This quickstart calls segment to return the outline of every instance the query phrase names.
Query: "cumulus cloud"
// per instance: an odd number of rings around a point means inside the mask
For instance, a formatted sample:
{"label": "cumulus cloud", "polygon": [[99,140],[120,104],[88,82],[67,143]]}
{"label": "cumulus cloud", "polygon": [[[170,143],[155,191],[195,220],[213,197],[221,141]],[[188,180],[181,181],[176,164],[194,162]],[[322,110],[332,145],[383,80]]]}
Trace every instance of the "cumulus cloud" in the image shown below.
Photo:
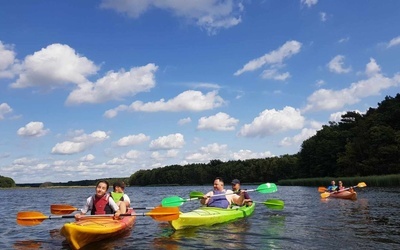
{"label": "cumulus cloud", "polygon": [[316,133],[316,129],[310,128],[303,128],[300,133],[292,137],[285,137],[284,140],[283,138],[279,144],[281,146],[290,146],[294,144],[299,144],[303,142],[305,140],[315,135]]}
{"label": "cumulus cloud", "polygon": [[318,2],[318,0],[301,0],[300,2],[302,3],[300,4],[307,5],[307,7],[311,7],[312,5],[316,5]]}
{"label": "cumulus cloud", "polygon": [[148,64],[144,66],[131,68],[128,72],[121,70],[118,72],[111,71],[107,72],[105,76],[97,80],[95,83],[87,82],[79,84],[75,90],[71,92],[67,99],[67,104],[96,103],[100,103],[112,100],[120,100],[126,96],[132,96],[140,92],[148,91],[155,86],[155,71],[159,68],[153,64]]}
{"label": "cumulus cloud", "polygon": [[85,162],[89,161],[93,161],[95,158],[96,157],[92,154],[87,154],[89,155],[86,155],[80,158],[81,161],[85,161]]}
{"label": "cumulus cloud", "polygon": [[217,91],[208,92],[206,95],[199,91],[190,90],[184,92],[180,94],[174,98],[167,101],[163,99],[156,102],[152,102],[144,103],[140,101],[134,101],[130,106],[121,105],[114,109],[107,110],[103,115],[108,118],[112,118],[116,116],[119,112],[124,111],[139,112],[137,111],[146,112],[158,112],[162,111],[167,112],[190,111],[201,111],[208,110],[222,106],[226,102],[219,96]]}
{"label": "cumulus cloud", "polygon": [[263,152],[261,153],[253,152],[250,150],[239,150],[238,152],[234,152],[231,157],[235,160],[240,160],[255,159],[262,158],[273,157],[274,155],[269,151]]}
{"label": "cumulus cloud", "polygon": [[224,144],[213,143],[199,149],[198,152],[190,154],[185,157],[185,160],[188,162],[197,163],[195,162],[201,163],[205,163],[211,161],[209,160],[218,159],[224,161],[228,159],[227,157],[229,152],[228,151],[228,145]]}
{"label": "cumulus cloud", "polygon": [[248,137],[263,137],[271,135],[280,132],[290,130],[295,130],[300,129],[303,127],[305,119],[300,113],[300,111],[291,107],[286,106],[283,110],[278,110],[272,109],[270,110],[266,109],[255,118],[252,123],[244,125],[241,129],[238,135]]}
{"label": "cumulus cloud", "polygon": [[[341,112],[337,112],[330,114],[329,119],[329,121],[340,122],[342,118],[342,115],[344,115],[348,113],[350,111],[339,111]],[[362,114],[362,112],[358,110],[356,110],[352,111],[360,114]]]}
{"label": "cumulus cloud", "polygon": [[18,78],[15,82],[11,84],[11,88],[22,88],[38,86],[50,88],[54,88],[69,84],[76,84],[78,85],[87,82],[87,77],[96,73],[98,68],[95,64],[86,58],[76,53],[75,50],[67,45],[57,44],[52,44],[31,55],[27,56],[21,65],[21,74],[19,74]]}
{"label": "cumulus cloud", "polygon": [[221,112],[220,112],[215,115],[207,117],[202,117],[199,119],[197,129],[201,130],[205,130],[226,131],[231,131],[235,129],[235,127],[239,121],[239,120],[229,116],[228,114]]}
{"label": "cumulus cloud", "polygon": [[319,13],[320,17],[320,20],[323,22],[327,21],[327,14],[325,12],[321,12]]}
{"label": "cumulus cloud", "polygon": [[392,87],[398,86],[400,82],[400,76],[396,75],[392,78],[385,77],[381,74],[379,66],[372,57],[366,67],[365,73],[369,78],[353,83],[348,87],[340,90],[324,89],[320,89],[316,91],[307,98],[307,104],[303,111],[331,110],[343,108],[345,105],[349,105],[360,102],[361,98],[380,94],[380,91]]}
{"label": "cumulus cloud", "polygon": [[29,123],[25,125],[25,126],[18,129],[17,134],[24,137],[40,137],[46,135],[49,131],[48,129],[44,129],[44,124],[41,122],[29,122]]}
{"label": "cumulus cloud", "polygon": [[351,67],[345,68],[344,67],[344,61],[345,57],[342,55],[337,55],[328,63],[328,67],[331,72],[338,73],[338,74],[347,73],[351,71]]}
{"label": "cumulus cloud", "polygon": [[266,69],[268,70],[264,70],[261,75],[261,78],[266,79],[271,79],[281,81],[283,81],[287,79],[291,76],[289,72],[281,73],[279,73],[277,69]]}
{"label": "cumulus cloud", "polygon": [[156,8],[170,12],[174,15],[182,18],[205,30],[210,34],[216,34],[217,31],[224,28],[226,29],[238,25],[241,21],[241,14],[244,8],[241,1],[237,0],[227,0],[221,1],[217,0],[201,1],[173,0],[175,1],[156,0],[138,1],[114,0],[102,0],[100,7],[107,9],[111,9],[124,14],[132,18],[138,18],[147,11],[153,8]]}
{"label": "cumulus cloud", "polygon": [[142,133],[135,135],[131,135],[123,137],[117,141],[117,145],[122,147],[136,145],[147,141],[150,140],[150,137]]}
{"label": "cumulus cloud", "polygon": [[[272,65],[272,69],[281,66],[282,62],[286,59],[300,52],[302,44],[300,42],[292,40],[293,41],[288,41],[279,48],[264,55],[258,58],[252,60],[247,63],[240,69],[233,74],[237,76],[250,71],[254,71],[262,67],[267,64],[268,65]],[[268,77],[268,75],[272,73],[264,72],[262,77]],[[284,73],[283,77],[289,73]],[[271,75],[277,75],[276,72]]]}
{"label": "cumulus cloud", "polygon": [[81,134],[76,136],[69,141],[65,141],[60,143],[57,143],[52,149],[52,153],[55,154],[73,154],[82,152],[94,145],[102,142],[108,139],[110,137],[109,136],[106,132],[102,131],[96,131],[90,134]]}
{"label": "cumulus cloud", "polygon": [[15,69],[16,65],[18,62],[16,58],[16,54],[14,51],[12,46],[10,45],[3,44],[1,40],[0,42],[0,78],[11,78],[16,74]]}
{"label": "cumulus cloud", "polygon": [[166,136],[162,136],[150,142],[150,149],[155,150],[161,150],[178,149],[183,147],[185,143],[183,134],[177,133],[175,134],[171,134]]}
{"label": "cumulus cloud", "polygon": [[387,48],[390,48],[391,47],[400,45],[400,36],[399,35],[398,37],[391,39],[387,46]]}
{"label": "cumulus cloud", "polygon": [[3,120],[5,117],[5,115],[10,113],[14,110],[6,103],[1,103],[0,106],[0,120]]}
{"label": "cumulus cloud", "polygon": [[191,122],[191,118],[189,117],[185,118],[183,118],[178,121],[178,125],[183,125],[187,124]]}

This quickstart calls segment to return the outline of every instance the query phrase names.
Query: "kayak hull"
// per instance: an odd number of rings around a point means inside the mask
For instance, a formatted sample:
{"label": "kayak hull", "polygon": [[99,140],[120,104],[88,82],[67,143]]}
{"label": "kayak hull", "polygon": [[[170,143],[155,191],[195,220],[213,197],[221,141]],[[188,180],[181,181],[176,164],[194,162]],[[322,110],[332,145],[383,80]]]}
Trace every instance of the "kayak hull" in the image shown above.
{"label": "kayak hull", "polygon": [[66,239],[72,248],[79,249],[93,242],[96,242],[104,239],[108,239],[119,235],[131,229],[135,221],[136,216],[124,216],[117,220],[114,220],[113,217],[107,216],[102,217],[89,217],[83,218],[78,221],[67,223],[61,228],[61,233]]}
{"label": "kayak hull", "polygon": [[334,198],[347,199],[356,200],[357,198],[357,193],[353,191],[354,192],[348,191],[341,191],[343,192],[334,193],[330,193],[330,196],[328,196]]}
{"label": "kayak hull", "polygon": [[179,219],[170,221],[171,226],[176,230],[190,227],[205,226],[210,226],[216,224],[223,223],[231,221],[250,216],[254,212],[255,204],[254,202],[251,206],[236,207],[231,209],[227,209],[211,207],[201,207],[190,212],[180,213]]}

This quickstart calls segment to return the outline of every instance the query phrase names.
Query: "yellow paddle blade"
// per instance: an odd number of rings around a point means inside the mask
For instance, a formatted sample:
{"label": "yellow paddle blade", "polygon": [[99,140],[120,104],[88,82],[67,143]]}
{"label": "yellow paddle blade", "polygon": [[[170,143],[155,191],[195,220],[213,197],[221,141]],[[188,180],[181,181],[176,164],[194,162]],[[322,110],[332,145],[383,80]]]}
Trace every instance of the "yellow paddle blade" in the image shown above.
{"label": "yellow paddle blade", "polygon": [[17,224],[24,226],[32,226],[37,225],[41,223],[46,219],[48,219],[48,217],[41,213],[36,211],[22,211],[17,213]]}
{"label": "yellow paddle blade", "polygon": [[321,193],[321,198],[323,198],[324,199],[329,197],[330,195],[330,193],[326,192],[325,193]]}
{"label": "yellow paddle blade", "polygon": [[361,182],[359,183],[358,183],[357,187],[360,187],[358,188],[362,187],[366,187],[367,186],[365,182]]}
{"label": "yellow paddle blade", "polygon": [[69,205],[59,204],[52,204],[50,207],[51,212],[52,214],[61,215],[66,214],[70,214],[74,212],[79,210],[79,209]]}

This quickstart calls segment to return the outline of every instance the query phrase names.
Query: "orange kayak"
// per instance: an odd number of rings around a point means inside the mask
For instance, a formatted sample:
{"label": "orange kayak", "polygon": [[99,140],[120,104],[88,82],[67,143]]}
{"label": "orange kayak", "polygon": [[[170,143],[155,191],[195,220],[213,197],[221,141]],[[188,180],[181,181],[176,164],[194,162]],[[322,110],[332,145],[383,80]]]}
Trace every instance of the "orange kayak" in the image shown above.
{"label": "orange kayak", "polygon": [[[98,216],[94,217],[85,217],[77,221],[64,224],[61,230],[61,233],[66,239],[72,248],[79,249],[93,242],[99,241],[105,239],[111,238],[121,234],[131,229],[135,221],[136,216],[122,216],[120,220],[115,220],[110,216]],[[132,209],[128,212],[132,213]]]}
{"label": "orange kayak", "polygon": [[336,198],[347,199],[356,200],[357,198],[357,193],[353,191],[354,192],[348,191],[341,191],[343,192],[331,193],[330,193],[329,197]]}

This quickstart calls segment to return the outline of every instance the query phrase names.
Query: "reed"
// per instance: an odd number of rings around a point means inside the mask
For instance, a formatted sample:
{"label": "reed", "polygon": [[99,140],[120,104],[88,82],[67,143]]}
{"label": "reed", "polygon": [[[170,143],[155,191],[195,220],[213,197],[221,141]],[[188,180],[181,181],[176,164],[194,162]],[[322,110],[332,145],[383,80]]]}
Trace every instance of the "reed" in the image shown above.
{"label": "reed", "polygon": [[368,186],[373,187],[395,187],[400,186],[400,174],[394,174],[390,175],[379,175],[367,176],[345,177],[331,177],[311,178],[293,179],[279,180],[276,185],[287,186],[328,186],[332,180],[338,181],[342,180],[345,186],[351,186],[356,185],[360,182],[365,182]]}

